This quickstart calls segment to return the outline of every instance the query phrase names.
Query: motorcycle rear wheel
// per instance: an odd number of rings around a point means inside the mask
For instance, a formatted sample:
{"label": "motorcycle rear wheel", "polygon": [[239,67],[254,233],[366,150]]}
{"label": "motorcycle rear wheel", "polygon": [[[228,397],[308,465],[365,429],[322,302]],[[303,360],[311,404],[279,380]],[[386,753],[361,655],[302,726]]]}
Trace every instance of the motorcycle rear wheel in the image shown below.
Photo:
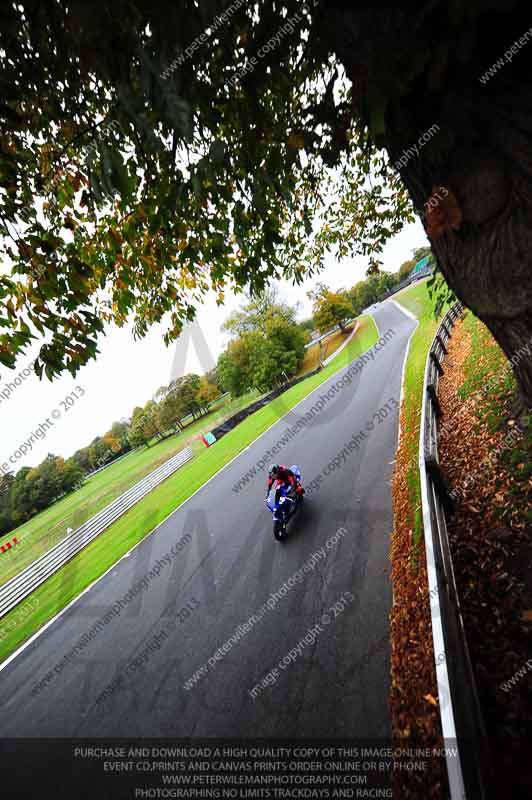
{"label": "motorcycle rear wheel", "polygon": [[284,537],[285,531],[285,527],[283,523],[279,521],[274,521],[273,532],[274,537],[277,541],[281,541]]}

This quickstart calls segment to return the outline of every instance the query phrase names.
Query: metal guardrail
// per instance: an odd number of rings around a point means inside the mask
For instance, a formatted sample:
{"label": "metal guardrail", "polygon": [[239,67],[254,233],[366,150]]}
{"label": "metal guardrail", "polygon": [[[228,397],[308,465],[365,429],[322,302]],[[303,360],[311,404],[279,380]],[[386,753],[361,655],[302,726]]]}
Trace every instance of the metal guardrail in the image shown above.
{"label": "metal guardrail", "polygon": [[[338,324],[325,333],[318,337],[305,344],[304,349],[308,349],[313,346],[340,330],[340,325]],[[350,324],[357,319],[357,316],[343,322],[344,327]]]}
{"label": "metal guardrail", "polygon": [[[103,470],[106,469],[112,465],[117,463],[122,459],[130,455],[134,452],[141,449],[144,445],[140,445],[139,447],[133,448],[117,458],[110,461],[99,468],[83,476],[83,481],[87,480]],[[207,406],[209,409],[226,397],[230,395],[230,392],[226,392],[208,403]],[[183,423],[189,418],[194,421],[193,415],[189,413],[180,421]]]}
{"label": "metal guardrail", "polygon": [[419,450],[419,462],[426,555],[433,638],[441,724],[446,748],[456,747],[459,754],[454,756],[446,750],[446,762],[451,800],[485,800],[487,796],[486,784],[489,773],[489,759],[486,735],[467,644],[453,568],[445,515],[453,510],[445,476],[439,465],[438,448],[438,420],[442,415],[438,397],[438,381],[443,372],[442,362],[447,351],[446,345],[452,329],[464,306],[458,301],[446,314],[437,331],[427,357],[424,382]]}
{"label": "metal guardrail", "polygon": [[0,618],[10,611],[63,566],[128,510],[193,457],[192,449],[188,447],[178,453],[140,481],[86,522],[0,588]]}
{"label": "metal guardrail", "polygon": [[431,276],[434,272],[434,264],[430,264],[430,265],[423,269],[419,271],[416,275],[408,277],[392,288],[386,296],[382,298],[382,300],[387,299],[408,286],[423,278]]}
{"label": "metal guardrail", "polygon": [[324,359],[321,363],[323,367],[327,366],[332,360],[342,353],[344,349],[348,346],[358,329],[359,325],[358,318],[354,319],[355,324],[350,334],[339,347]]}

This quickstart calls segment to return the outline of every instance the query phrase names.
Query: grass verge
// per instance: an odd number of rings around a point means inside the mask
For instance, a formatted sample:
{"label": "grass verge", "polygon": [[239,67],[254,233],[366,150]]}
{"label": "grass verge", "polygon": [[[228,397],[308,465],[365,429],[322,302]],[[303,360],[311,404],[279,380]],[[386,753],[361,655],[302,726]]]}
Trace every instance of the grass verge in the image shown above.
{"label": "grass verge", "polygon": [[[411,523],[413,530],[413,544],[416,555],[422,539],[423,529],[421,507],[421,495],[418,463],[421,407],[422,403],[422,390],[427,354],[441,319],[434,319],[433,307],[427,290],[427,279],[403,291],[397,301],[412,313],[418,320],[419,324],[412,337],[405,373],[404,394],[404,417],[402,431],[402,443],[406,452],[406,477],[408,488],[410,506],[412,514]],[[446,313],[447,307],[442,310],[442,316]]]}
{"label": "grass verge", "polygon": [[5,542],[16,536],[20,544],[0,556],[0,585],[6,582],[64,538],[68,528],[76,529],[139,481],[186,446],[191,446],[195,455],[203,450],[204,446],[199,437],[202,432],[215,426],[258,398],[258,392],[252,392],[240,398],[226,402],[189,426],[182,432],[157,441],[149,447],[136,450],[88,479],[82,487],[63,498],[2,538]]}
{"label": "grass verge", "polygon": [[[136,505],[66,565],[0,621],[0,663],[21,644],[115,563],[129,550],[221,469],[289,410],[335,373],[371,347],[380,338],[372,317],[362,317],[359,321],[359,329],[350,344],[319,373],[297,384],[274,401],[250,416],[212,447],[200,449],[193,459]],[[128,459],[123,459],[117,467],[123,468]]]}
{"label": "grass verge", "polygon": [[[398,747],[411,746],[414,742],[423,747],[443,747],[439,718],[426,566],[424,555],[418,456],[423,381],[427,354],[439,323],[434,316],[425,280],[403,291],[396,301],[414,314],[419,323],[411,339],[404,377],[404,396],[400,411],[402,436],[397,452],[393,483],[394,528],[391,546],[392,577],[394,601],[390,615],[391,668],[390,711],[394,744]],[[445,765],[432,758],[425,773],[398,771],[393,774],[393,795],[404,799],[424,797],[431,800],[444,800],[446,789]]]}
{"label": "grass verge", "polygon": [[300,375],[310,372],[317,368],[320,362],[320,353],[321,355],[321,360],[324,360],[339,348],[351,334],[356,321],[345,327],[345,332],[337,331],[322,342],[316,344],[308,348],[302,365],[298,373]]}
{"label": "grass verge", "polygon": [[532,797],[532,770],[530,764],[530,742],[532,734],[532,687],[526,664],[532,664],[532,577],[530,571],[532,556],[531,518],[532,498],[531,462],[532,458],[532,409],[519,420],[513,414],[516,385],[506,357],[482,322],[469,314],[453,333],[446,359],[447,368],[440,382],[439,397],[443,414],[440,429],[439,456],[455,498],[455,512],[446,520],[464,627],[491,753],[495,756],[490,763],[490,797]]}

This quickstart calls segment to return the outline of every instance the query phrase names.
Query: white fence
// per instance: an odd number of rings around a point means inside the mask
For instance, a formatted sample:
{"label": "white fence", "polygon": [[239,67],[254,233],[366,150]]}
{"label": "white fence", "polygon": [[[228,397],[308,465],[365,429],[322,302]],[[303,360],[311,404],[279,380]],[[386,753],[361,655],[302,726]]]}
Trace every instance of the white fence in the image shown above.
{"label": "white fence", "polygon": [[[446,748],[446,760],[451,800],[487,800],[488,751],[485,730],[468,649],[456,585],[446,524],[446,514],[452,513],[453,507],[446,478],[439,465],[438,450],[438,420],[442,414],[438,398],[439,377],[443,374],[443,363],[452,329],[463,308],[462,303],[456,303],[445,316],[438,329],[427,357],[424,382],[419,450],[419,462],[424,532],[433,640],[441,725]],[[457,748],[458,755],[447,754],[451,748]]]}
{"label": "white fence", "polygon": [[0,587],[0,619],[67,563],[121,516],[167,478],[193,457],[192,448],[188,447],[178,453],[140,481],[86,522],[4,585]]}

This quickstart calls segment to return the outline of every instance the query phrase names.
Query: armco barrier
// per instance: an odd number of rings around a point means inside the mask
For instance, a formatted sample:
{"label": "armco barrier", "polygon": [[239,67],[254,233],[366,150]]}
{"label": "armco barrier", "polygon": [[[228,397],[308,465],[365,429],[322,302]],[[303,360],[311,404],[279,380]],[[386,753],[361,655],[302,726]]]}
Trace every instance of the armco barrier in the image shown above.
{"label": "armco barrier", "polygon": [[230,431],[243,421],[248,416],[266,405],[296,384],[316,374],[321,370],[321,366],[310,372],[284,383],[254,403],[244,408],[212,430],[211,432],[217,440]]}
{"label": "armco barrier", "polygon": [[[325,333],[311,341],[307,343],[304,347],[308,349],[319,343],[330,336],[336,332],[340,330],[340,325],[338,324]],[[358,317],[353,317],[343,323],[345,327],[355,321]]]}
{"label": "armco barrier", "polygon": [[[316,374],[337,355],[341,352],[342,346],[329,356],[323,363],[314,370],[303,375],[292,379],[280,385],[259,400],[239,411],[230,418],[226,420],[210,432],[214,435],[217,441],[223,436],[239,424],[248,416],[263,407],[294,386],[304,380]],[[341,327],[337,326],[307,346],[310,346],[329,336]],[[354,318],[345,324],[349,324],[358,318]]]}
{"label": "armco barrier", "polygon": [[392,288],[386,296],[380,299],[382,300],[392,296],[412,284],[423,278],[433,275],[434,271],[434,264],[429,264],[428,266],[418,272],[416,275],[408,277]]}
{"label": "armco barrier", "polygon": [[[144,445],[140,445],[139,447],[133,448],[121,456],[105,464],[101,467],[83,476],[83,481],[87,480],[103,470],[106,469],[112,465],[118,463],[119,461],[137,450],[141,449]],[[225,392],[218,397],[206,404],[209,410],[230,394],[229,392]],[[183,424],[190,419],[192,423],[196,421],[192,414],[188,414],[179,421]]]}
{"label": "armco barrier", "polygon": [[443,371],[442,363],[447,350],[446,345],[455,322],[463,310],[462,303],[456,303],[442,320],[428,354],[424,379],[419,454],[419,462],[424,531],[433,639],[441,723],[446,748],[458,747],[458,757],[446,754],[446,760],[451,800],[486,800],[489,769],[489,760],[486,735],[466,639],[454,574],[446,524],[445,513],[453,510],[445,477],[439,465],[437,420],[442,416],[438,398],[438,380]]}
{"label": "armco barrier", "polygon": [[178,453],[117,498],[109,505],[73,532],[0,588],[0,618],[10,611],[36,588],[43,583],[135,504],[192,458],[192,449],[188,447]]}

